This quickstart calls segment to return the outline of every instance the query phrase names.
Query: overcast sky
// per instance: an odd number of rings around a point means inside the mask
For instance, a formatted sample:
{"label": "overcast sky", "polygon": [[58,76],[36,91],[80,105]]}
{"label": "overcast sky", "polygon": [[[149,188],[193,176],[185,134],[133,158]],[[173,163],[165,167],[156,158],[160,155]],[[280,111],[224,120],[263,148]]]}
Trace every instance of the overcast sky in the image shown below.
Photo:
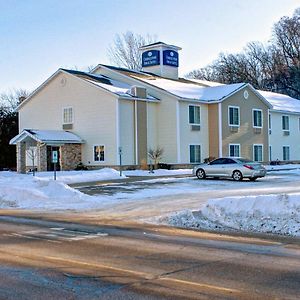
{"label": "overcast sky", "polygon": [[110,64],[107,54],[107,48],[112,43],[116,33],[122,33],[130,30],[143,35],[155,33],[160,41],[177,45],[183,48],[180,54],[180,76],[196,68],[203,67],[215,59],[220,52],[239,52],[249,41],[258,41],[267,42],[271,37],[272,25],[285,15],[291,16],[296,8],[300,6],[300,0],[163,0],[24,0],[0,0],[0,92],[7,91],[12,88],[23,88],[31,90],[37,87],[60,67],[72,68],[73,66],[84,67],[101,63]]}

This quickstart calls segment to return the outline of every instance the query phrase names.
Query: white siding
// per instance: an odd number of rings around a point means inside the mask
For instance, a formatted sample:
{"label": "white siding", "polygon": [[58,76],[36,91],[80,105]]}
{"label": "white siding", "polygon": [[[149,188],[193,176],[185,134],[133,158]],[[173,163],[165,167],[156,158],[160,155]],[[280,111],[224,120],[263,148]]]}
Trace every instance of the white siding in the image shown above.
{"label": "white siding", "polygon": [[[208,157],[209,155],[208,127],[208,109],[207,105],[203,104],[198,104],[186,102],[180,102],[180,113],[179,111],[180,119],[180,129],[181,159],[181,163],[190,163],[189,150],[189,145],[201,145],[201,160]],[[200,131],[192,131],[189,122],[189,105],[196,105],[200,106]]]}
{"label": "white siding", "polygon": [[135,122],[134,101],[119,100],[119,115],[120,121],[119,125],[120,135],[120,145],[122,148],[122,164],[127,165],[135,165]]}
{"label": "white siding", "polygon": [[[99,166],[104,165],[114,165],[118,163],[116,160],[117,155],[116,118],[116,105],[117,97],[99,89],[95,86],[89,84],[80,79],[68,74],[59,74],[28,102],[21,108],[19,113],[20,119],[19,124],[20,130],[24,129],[57,130],[62,130],[62,111],[63,107],[72,106],[74,113],[74,122],[72,131],[79,136],[86,142],[82,148],[82,164]],[[105,145],[105,162],[94,162],[93,153],[93,145]],[[62,77],[66,79],[66,84],[62,86],[61,81]]]}
{"label": "white siding", "polygon": [[159,109],[159,105],[161,104],[155,103],[147,103],[147,147],[149,151],[149,148],[156,149],[158,146],[158,132],[157,121],[158,123],[157,116],[157,110]]}
{"label": "white siding", "polygon": [[[271,124],[270,145],[272,145],[272,160],[277,160],[283,161],[283,146],[290,146],[290,160],[300,160],[300,142],[299,119],[299,115],[290,114],[275,112],[271,111]],[[284,135],[282,128],[282,115],[289,115],[289,123],[290,135]]]}

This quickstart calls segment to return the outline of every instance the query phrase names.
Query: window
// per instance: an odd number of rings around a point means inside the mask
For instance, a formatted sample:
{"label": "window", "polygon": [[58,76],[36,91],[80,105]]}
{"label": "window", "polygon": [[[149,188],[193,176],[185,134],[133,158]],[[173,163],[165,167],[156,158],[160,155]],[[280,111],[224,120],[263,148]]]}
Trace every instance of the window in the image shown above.
{"label": "window", "polygon": [[199,145],[190,145],[190,163],[200,163],[201,161],[201,146]]}
{"label": "window", "polygon": [[262,114],[262,110],[254,109],[253,112],[253,127],[261,128],[263,127]]}
{"label": "window", "polygon": [[290,147],[288,146],[283,146],[283,160],[285,161],[289,161],[290,159]]}
{"label": "window", "polygon": [[190,105],[189,108],[189,123],[191,124],[195,124],[200,125],[200,106],[196,106]]}
{"label": "window", "polygon": [[220,158],[216,159],[210,162],[210,165],[215,165],[224,164],[225,160],[225,158]]}
{"label": "window", "polygon": [[270,144],[269,149],[269,160],[272,161],[272,147]]}
{"label": "window", "polygon": [[271,114],[269,114],[269,129],[272,129],[272,121]]}
{"label": "window", "polygon": [[282,130],[287,131],[289,131],[289,116],[282,116]]}
{"label": "window", "polygon": [[229,147],[229,156],[232,157],[239,157],[240,155],[240,145],[238,144],[230,144]]}
{"label": "window", "polygon": [[259,162],[263,161],[263,145],[253,145],[253,160]]}
{"label": "window", "polygon": [[73,124],[73,108],[71,107],[65,107],[67,108],[63,108],[63,124]]}
{"label": "window", "polygon": [[298,120],[298,126],[300,132],[300,117]]}
{"label": "window", "polygon": [[239,107],[235,107],[229,106],[228,110],[229,118],[229,126],[238,126],[240,125],[239,114]]}
{"label": "window", "polygon": [[102,145],[96,145],[98,146],[94,146],[94,161],[104,161],[105,156],[104,155],[104,146]]}

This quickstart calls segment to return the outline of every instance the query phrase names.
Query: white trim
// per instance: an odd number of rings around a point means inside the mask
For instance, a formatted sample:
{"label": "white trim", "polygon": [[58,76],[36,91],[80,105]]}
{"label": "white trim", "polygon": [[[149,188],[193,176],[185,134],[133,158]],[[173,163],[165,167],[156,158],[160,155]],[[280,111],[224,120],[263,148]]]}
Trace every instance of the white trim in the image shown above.
{"label": "white trim", "polygon": [[179,101],[177,101],[176,106],[176,126],[177,144],[177,163],[180,163],[181,161],[181,145],[180,128],[180,105]]}
{"label": "white trim", "polygon": [[[63,125],[70,124],[74,124],[74,111],[73,106],[66,106],[62,107],[62,123]],[[72,110],[71,115],[72,119],[71,117],[71,122],[64,122],[64,112],[66,109],[70,109]]]}
{"label": "white trim", "polygon": [[[253,128],[263,128],[263,121],[264,121],[263,118],[263,111],[262,109],[252,108],[252,124]],[[258,111],[261,112],[261,123],[262,125],[260,126],[255,126],[254,123],[254,111]]]}
{"label": "white trim", "polygon": [[[228,157],[232,157],[230,158],[235,157],[241,157],[241,145],[239,144],[229,144],[228,147]],[[238,155],[231,156],[230,153],[230,146],[238,146]]]}
{"label": "white trim", "polygon": [[[191,125],[201,125],[201,109],[201,105],[197,104],[199,105],[193,104],[189,104],[188,107],[188,124]],[[190,116],[189,111],[190,113],[190,109],[191,105],[193,107],[199,107],[199,120],[200,122],[198,123],[190,123]]]}
{"label": "white trim", "polygon": [[223,143],[222,136],[222,103],[220,103],[222,102],[218,103],[218,108],[219,122],[218,126],[219,132],[219,157],[222,157],[223,156],[222,141]]}
{"label": "white trim", "polygon": [[196,143],[191,143],[193,144],[189,144],[188,148],[189,158],[189,163],[195,164],[199,164],[198,163],[198,162],[196,162],[192,163],[191,161],[190,150],[190,146],[200,146],[200,162],[199,162],[200,164],[202,160],[202,144]]}
{"label": "white trim", "polygon": [[[93,144],[92,148],[92,152],[93,156],[92,155],[93,160],[92,158],[93,163],[99,164],[106,163],[106,145],[104,144]],[[104,160],[102,161],[98,160],[100,161],[96,161],[95,158],[94,148],[98,146],[103,146],[104,148]]]}
{"label": "white trim", "polygon": [[138,139],[137,132],[138,134],[137,129],[137,101],[134,101],[134,120],[135,136],[135,164],[138,165]]}
{"label": "white trim", "polygon": [[285,114],[298,115],[299,117],[300,113],[300,112],[294,112],[282,110],[277,109],[279,110],[277,110],[273,108],[274,109],[270,109],[270,112],[277,113]]}
{"label": "white trim", "polygon": [[120,143],[120,122],[119,105],[119,99],[116,99],[116,163],[117,161],[120,165],[119,151]]}
{"label": "white trim", "polygon": [[264,161],[264,145],[262,144],[253,144],[253,161],[255,161],[255,154],[254,150],[255,146],[261,146],[262,148],[262,160],[257,162],[261,162]]}
{"label": "white trim", "polygon": [[[228,108],[228,126],[233,127],[240,127],[240,108],[239,106],[235,106],[229,105]],[[230,124],[230,108],[237,108],[238,110],[238,125],[232,124]]]}

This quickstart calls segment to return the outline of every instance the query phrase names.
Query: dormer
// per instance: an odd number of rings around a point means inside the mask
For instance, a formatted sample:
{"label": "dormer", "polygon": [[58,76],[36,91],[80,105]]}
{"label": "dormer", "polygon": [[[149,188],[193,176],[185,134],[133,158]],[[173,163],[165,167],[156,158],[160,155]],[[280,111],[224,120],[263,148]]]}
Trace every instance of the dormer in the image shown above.
{"label": "dormer", "polygon": [[169,45],[162,42],[158,42],[152,44],[146,45],[139,48],[142,53],[142,71],[149,72],[162,77],[173,79],[178,79],[179,56],[178,52],[181,48],[173,45]]}

